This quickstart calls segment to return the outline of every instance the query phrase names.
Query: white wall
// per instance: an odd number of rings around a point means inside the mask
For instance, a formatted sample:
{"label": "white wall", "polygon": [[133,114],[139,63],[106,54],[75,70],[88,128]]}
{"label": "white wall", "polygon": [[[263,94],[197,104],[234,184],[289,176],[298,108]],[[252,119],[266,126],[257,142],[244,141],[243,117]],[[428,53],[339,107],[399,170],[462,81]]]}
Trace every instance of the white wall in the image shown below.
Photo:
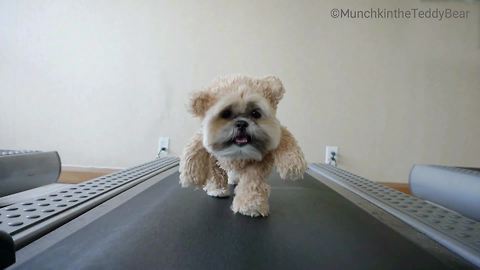
{"label": "white wall", "polygon": [[[287,93],[279,108],[279,118],[297,137],[309,161],[323,161],[325,145],[339,145],[342,167],[377,181],[406,181],[412,163],[434,163],[480,167],[480,31],[479,4],[449,2],[393,1],[199,1],[116,0],[92,1],[14,1],[0,0],[0,148],[58,150],[65,164],[93,166],[124,167],[152,159],[155,155],[159,135],[170,136],[173,154],[179,154],[184,144],[200,124],[185,111],[188,93],[205,85],[217,75],[236,73],[255,75],[275,74],[283,79]],[[352,8],[384,8],[447,7],[470,10],[469,20],[351,20],[330,18],[330,10],[335,7]]]}

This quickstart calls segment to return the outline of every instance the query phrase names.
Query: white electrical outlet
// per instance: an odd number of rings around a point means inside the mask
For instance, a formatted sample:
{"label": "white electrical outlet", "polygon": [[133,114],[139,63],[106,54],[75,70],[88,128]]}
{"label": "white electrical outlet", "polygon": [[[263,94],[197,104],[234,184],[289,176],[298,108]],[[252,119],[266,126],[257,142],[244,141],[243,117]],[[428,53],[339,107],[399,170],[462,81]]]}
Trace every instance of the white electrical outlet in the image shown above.
{"label": "white electrical outlet", "polygon": [[334,152],[335,154],[336,163],[338,164],[338,146],[326,146],[325,157],[325,164],[330,164],[331,159],[331,153]]}
{"label": "white electrical outlet", "polygon": [[158,149],[157,153],[162,153],[167,154],[169,151],[169,137],[160,137],[158,143]]}

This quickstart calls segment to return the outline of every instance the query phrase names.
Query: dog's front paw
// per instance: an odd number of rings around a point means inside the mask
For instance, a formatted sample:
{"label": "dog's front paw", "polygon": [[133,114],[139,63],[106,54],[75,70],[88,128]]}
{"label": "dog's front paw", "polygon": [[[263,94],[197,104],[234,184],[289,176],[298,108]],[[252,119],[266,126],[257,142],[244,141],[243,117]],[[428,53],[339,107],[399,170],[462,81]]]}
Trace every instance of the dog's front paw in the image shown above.
{"label": "dog's front paw", "polygon": [[269,215],[269,206],[268,201],[267,201],[263,199],[250,201],[238,199],[235,197],[232,204],[231,208],[234,213],[239,213],[247,216],[254,217],[258,217],[260,216],[265,217]]}
{"label": "dog's front paw", "polygon": [[258,209],[241,209],[235,210],[232,204],[232,209],[234,213],[239,213],[246,216],[255,217],[264,217],[268,216],[269,212],[268,210]]}
{"label": "dog's front paw", "polygon": [[220,189],[208,190],[204,189],[209,196],[221,198],[230,196],[230,193],[228,189]]}
{"label": "dog's front paw", "polygon": [[209,182],[204,186],[203,190],[206,191],[207,195],[214,197],[220,197],[218,198],[227,197],[231,194],[228,188],[229,187],[219,187],[214,184],[214,183]]}

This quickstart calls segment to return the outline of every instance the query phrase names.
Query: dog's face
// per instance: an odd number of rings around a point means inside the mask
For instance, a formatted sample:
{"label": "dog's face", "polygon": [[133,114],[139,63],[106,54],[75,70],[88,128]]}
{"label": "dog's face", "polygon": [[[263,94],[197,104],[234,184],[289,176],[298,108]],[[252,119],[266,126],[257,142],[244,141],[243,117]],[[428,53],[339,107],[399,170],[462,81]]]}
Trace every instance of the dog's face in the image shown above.
{"label": "dog's face", "polygon": [[202,117],[203,139],[203,145],[208,151],[219,159],[242,160],[262,160],[264,155],[278,146],[281,134],[279,122],[276,118],[276,107],[284,92],[283,86],[277,78],[271,77],[256,79],[245,77],[235,77],[218,81],[211,87],[196,94],[192,103],[192,111],[198,116]]}

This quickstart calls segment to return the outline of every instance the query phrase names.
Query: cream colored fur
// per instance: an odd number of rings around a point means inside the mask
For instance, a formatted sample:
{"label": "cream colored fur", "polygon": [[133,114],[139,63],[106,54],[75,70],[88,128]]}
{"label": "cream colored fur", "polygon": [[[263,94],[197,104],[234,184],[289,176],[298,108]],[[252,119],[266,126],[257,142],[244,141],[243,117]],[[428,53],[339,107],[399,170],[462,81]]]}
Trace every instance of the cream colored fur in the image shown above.
{"label": "cream colored fur", "polygon": [[[307,166],[303,154],[294,137],[286,128],[281,126],[275,116],[277,106],[284,93],[283,85],[279,79],[271,76],[259,79],[242,76],[233,76],[225,78],[218,79],[208,88],[193,94],[190,106],[191,113],[202,119],[202,130],[195,134],[184,150],[180,163],[180,184],[184,187],[192,186],[201,187],[211,196],[219,197],[228,196],[228,183],[238,183],[235,189],[235,196],[231,207],[234,212],[250,216],[267,216],[269,212],[268,200],[270,192],[270,186],[265,182],[274,165],[282,179],[295,179],[302,178]],[[241,153],[232,157],[214,149],[213,144],[227,134],[221,134],[221,128],[228,124],[221,120],[217,116],[226,104],[234,103],[239,111],[250,102],[255,102],[265,115],[264,120],[257,122],[259,131],[269,134],[269,139],[264,152],[260,153],[246,153],[243,159]]]}

